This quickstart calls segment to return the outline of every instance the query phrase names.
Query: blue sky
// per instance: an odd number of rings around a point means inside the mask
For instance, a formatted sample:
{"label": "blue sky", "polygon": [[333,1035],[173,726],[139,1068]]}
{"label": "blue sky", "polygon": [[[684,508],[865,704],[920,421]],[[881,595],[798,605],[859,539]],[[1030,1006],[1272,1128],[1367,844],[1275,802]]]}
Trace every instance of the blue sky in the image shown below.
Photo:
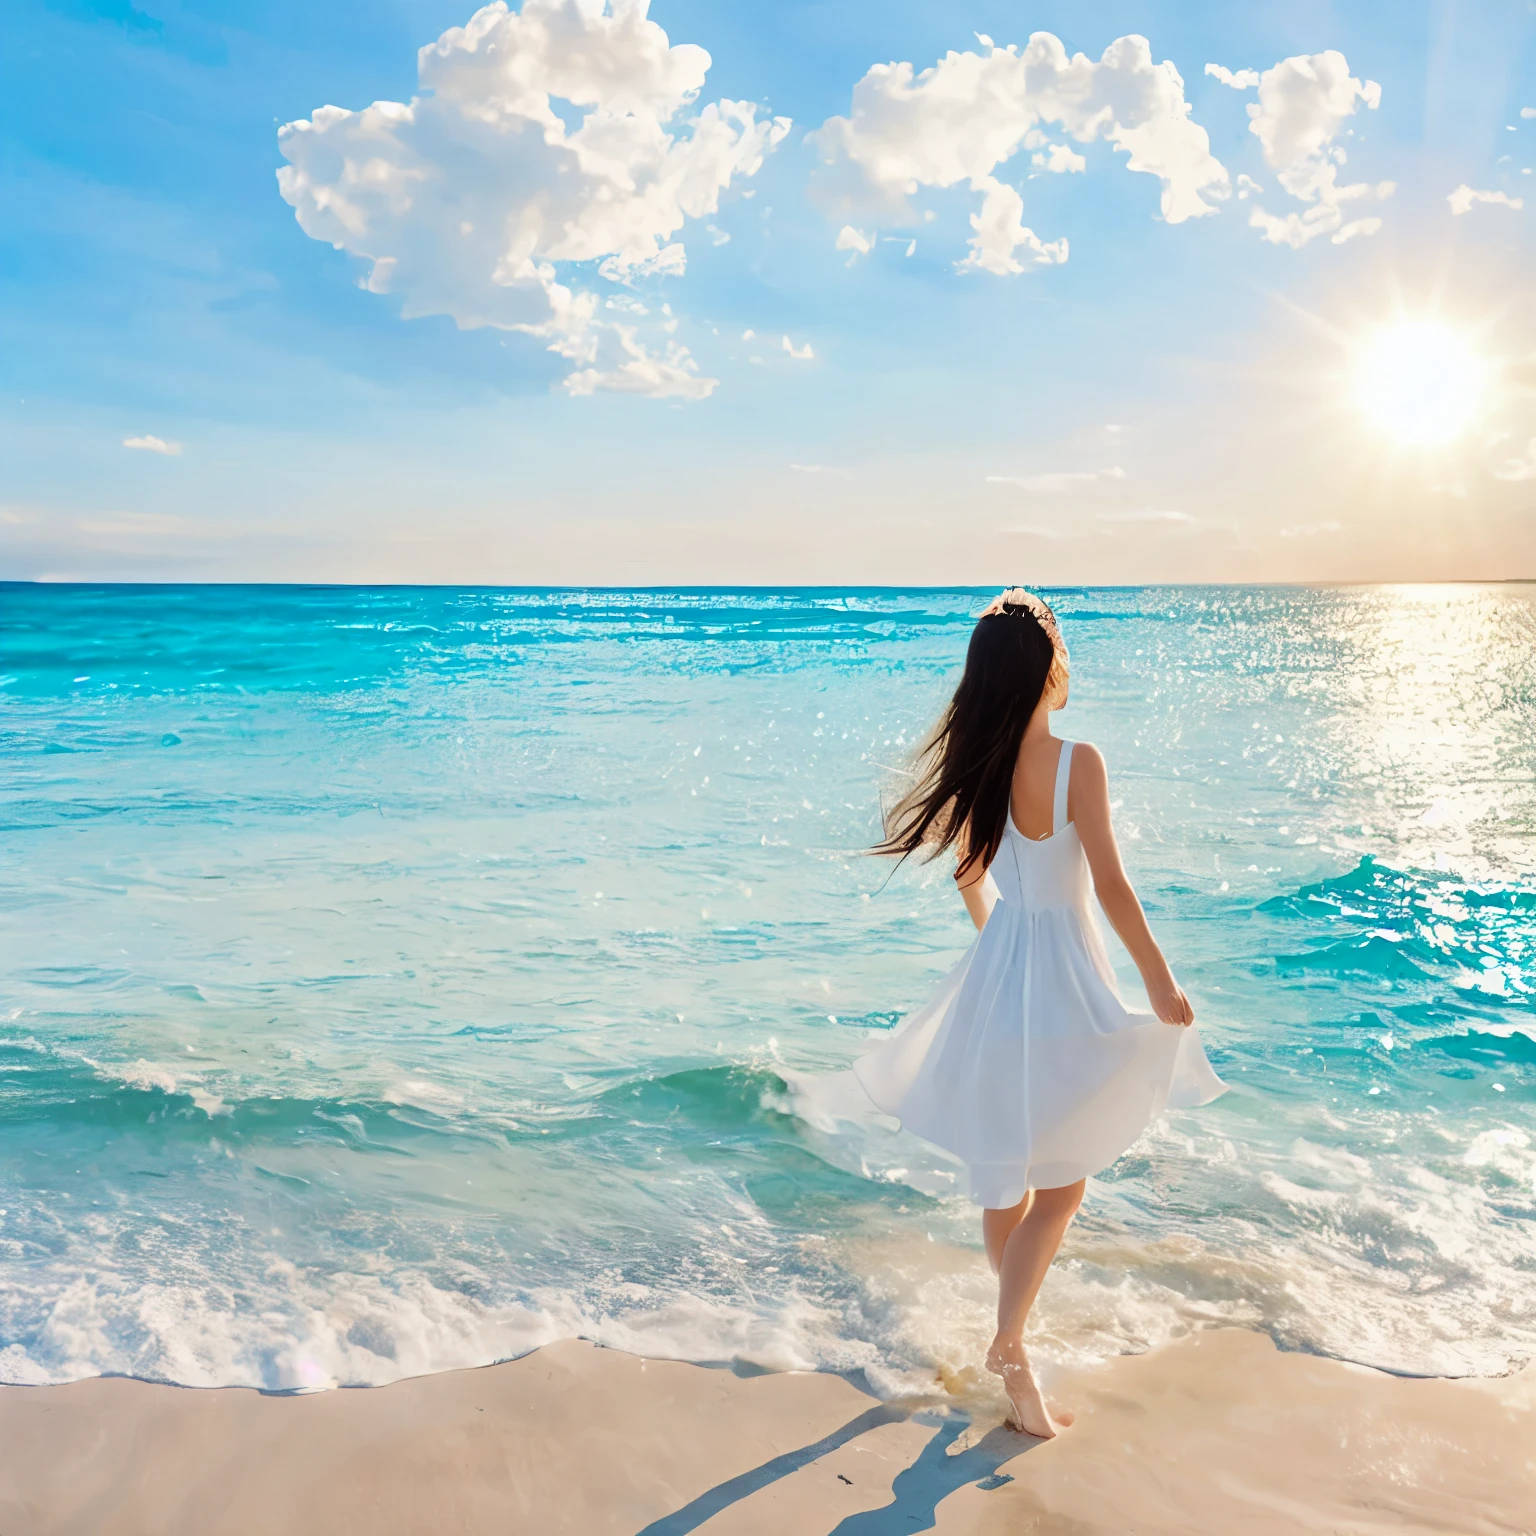
{"label": "blue sky", "polygon": [[[471,4],[20,2],[9,15],[0,139],[7,216],[0,233],[0,577],[546,582],[1419,579],[1536,576],[1536,379],[1530,224],[1536,213],[1536,8],[1526,0],[1449,4],[714,4],[653,0],[649,21],[710,56],[700,89],[687,93],[697,54],[659,55],[689,99],[623,131],[688,141],[707,103],[751,102],[761,166],[741,146],[711,209],[668,230],[626,205],[624,245],[585,174],[561,178],[499,127],[485,146],[481,76],[451,113],[440,89],[402,150],[405,192],[372,206],[349,251],[305,231],[278,185],[280,125],[418,95],[417,49],[471,20]],[[1092,65],[1120,128],[1132,94],[1176,66],[1186,103],[1150,108],[1164,175],[1131,172],[1103,122],[1052,117],[1003,50],[1044,31],[1096,62],[1118,38],[1146,37],[1152,70]],[[1409,362],[1443,385],[1441,347],[1473,369],[1472,398],[1445,441],[1419,442],[1361,394],[1361,358],[1406,322]],[[495,213],[492,247],[557,188],[593,252],[508,284],[459,253],[444,207]],[[336,167],[375,138],[353,117],[303,167],[328,207]],[[1018,206],[1023,223],[982,247],[971,217]],[[913,65],[913,86],[881,95],[865,72],[891,62]],[[593,319],[556,319],[552,286],[598,305]],[[1307,92],[1320,72],[1347,107],[1335,123]],[[587,110],[551,93],[557,133],[575,134]],[[380,293],[360,286],[385,251],[401,257]],[[1238,89],[1205,72],[1208,62],[1265,79]],[[946,65],[926,97],[920,75],[952,51],[974,57]],[[650,68],[619,39],[617,70]],[[463,329],[509,296],[496,324]],[[976,139],[1012,152],[975,162]],[[979,107],[972,74],[1001,94]],[[1040,110],[1033,140],[1009,131]]]}

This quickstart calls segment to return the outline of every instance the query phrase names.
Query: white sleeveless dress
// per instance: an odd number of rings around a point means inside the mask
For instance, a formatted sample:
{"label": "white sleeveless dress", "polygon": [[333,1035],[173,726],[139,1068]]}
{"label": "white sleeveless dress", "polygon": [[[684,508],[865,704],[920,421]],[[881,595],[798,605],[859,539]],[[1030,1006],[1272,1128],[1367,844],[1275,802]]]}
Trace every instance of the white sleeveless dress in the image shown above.
{"label": "white sleeveless dress", "polygon": [[984,928],[929,1002],[854,1064],[854,1073],[877,1107],[901,1120],[904,1128],[962,1159],[968,1167],[971,1199],[986,1208],[1011,1208],[1032,1188],[1058,1188],[1100,1171],[1126,1151],[1163,1110],[1204,1104],[1226,1090],[1207,1060],[1197,1029],[1164,1024],[1148,1011],[1128,1009],[1121,1000],[1090,898],[1092,881],[1076,827],[1066,820],[1072,742],[1062,742],[1056,781],[1052,835],[1042,840],[1026,839],[1009,816],[1003,842],[990,868],[999,896]]}

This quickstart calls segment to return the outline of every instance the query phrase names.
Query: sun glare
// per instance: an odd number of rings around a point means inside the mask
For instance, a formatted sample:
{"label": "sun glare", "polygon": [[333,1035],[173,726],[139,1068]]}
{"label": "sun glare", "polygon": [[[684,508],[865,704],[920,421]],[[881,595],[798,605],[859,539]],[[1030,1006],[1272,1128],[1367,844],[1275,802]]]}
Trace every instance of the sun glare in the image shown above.
{"label": "sun glare", "polygon": [[1488,384],[1488,366],[1456,331],[1435,321],[1402,320],[1377,333],[1364,344],[1359,354],[1356,378],[1356,401],[1372,421],[1406,446],[1433,447],[1449,444],[1472,424]]}

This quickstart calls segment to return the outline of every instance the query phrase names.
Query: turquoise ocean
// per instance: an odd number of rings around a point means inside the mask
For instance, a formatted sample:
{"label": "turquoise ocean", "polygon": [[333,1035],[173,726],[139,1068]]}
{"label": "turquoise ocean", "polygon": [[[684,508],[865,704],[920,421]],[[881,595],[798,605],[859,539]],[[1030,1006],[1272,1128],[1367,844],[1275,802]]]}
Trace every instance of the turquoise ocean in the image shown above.
{"label": "turquoise ocean", "polygon": [[[49,1383],[100,1373],[285,1389],[372,1382],[506,1358],[569,1335],[679,1359],[846,1370],[889,1392],[976,1359],[990,1332],[991,1283],[953,1164],[860,1105],[845,1067],[925,997],[970,939],[947,869],[864,856],[904,762],[955,682],[982,591],[581,591],[0,585],[0,1380]],[[1103,748],[1126,859],[1231,1092],[1208,1108],[1169,1116],[1096,1180],[1038,1310],[1040,1350],[1060,1362],[1146,1349],[1195,1328],[1228,1322],[1265,1331],[1281,1345],[1417,1374],[1498,1374],[1536,1353],[1536,591],[1536,587],[1064,589],[1052,592],[1073,656],[1072,700],[1057,729]]]}

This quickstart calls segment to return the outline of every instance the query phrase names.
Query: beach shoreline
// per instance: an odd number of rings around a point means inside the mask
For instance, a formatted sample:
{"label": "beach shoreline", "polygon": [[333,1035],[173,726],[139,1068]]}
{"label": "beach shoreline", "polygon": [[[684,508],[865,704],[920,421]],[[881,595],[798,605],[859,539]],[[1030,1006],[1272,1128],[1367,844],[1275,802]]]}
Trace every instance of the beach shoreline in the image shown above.
{"label": "beach shoreline", "polygon": [[1407,1379],[1317,1356],[1281,1353],[1264,1334],[1214,1328],[1144,1354],[1057,1373],[1053,1391],[1078,1410],[1078,1422],[1054,1442],[1034,1442],[1001,1426],[1001,1397],[980,1371],[946,1377],[930,1397],[884,1402],[829,1373],[744,1374],[563,1341],[504,1364],[407,1379],[387,1386],[282,1396],[244,1388],[193,1389],[110,1377],[45,1387],[0,1386],[0,1528],[9,1536],[348,1531],[585,1532],[633,1536],[766,1532],[878,1536],[891,1531],[1112,1533],[1455,1532],[1460,1536],[1536,1532],[1536,1368],[1494,1380]]}

